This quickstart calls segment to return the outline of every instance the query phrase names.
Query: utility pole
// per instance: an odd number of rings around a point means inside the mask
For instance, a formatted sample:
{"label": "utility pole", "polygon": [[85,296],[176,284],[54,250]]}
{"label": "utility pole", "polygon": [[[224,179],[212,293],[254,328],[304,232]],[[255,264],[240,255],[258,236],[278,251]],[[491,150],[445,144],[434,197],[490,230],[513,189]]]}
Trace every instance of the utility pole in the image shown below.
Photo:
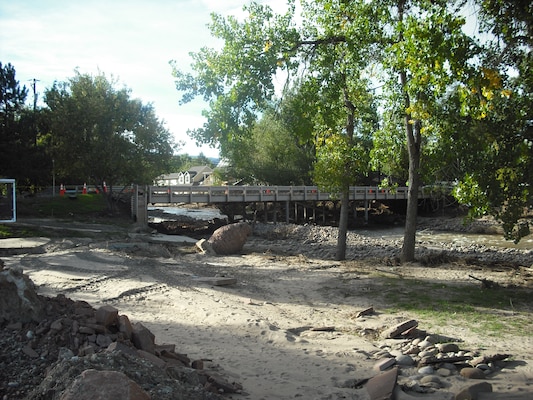
{"label": "utility pole", "polygon": [[37,103],[36,83],[36,82],[40,81],[38,79],[34,78],[29,80],[32,82],[33,96],[33,109],[34,113],[36,111]]}

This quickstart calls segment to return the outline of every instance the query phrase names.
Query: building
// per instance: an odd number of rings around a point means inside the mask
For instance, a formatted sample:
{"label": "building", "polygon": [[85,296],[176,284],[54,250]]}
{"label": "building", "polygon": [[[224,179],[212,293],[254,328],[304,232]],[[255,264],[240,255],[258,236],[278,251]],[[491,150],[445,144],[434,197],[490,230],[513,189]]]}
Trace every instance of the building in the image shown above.
{"label": "building", "polygon": [[206,165],[202,166],[191,167],[188,171],[184,171],[175,173],[166,174],[162,175],[155,180],[155,184],[159,186],[198,185],[208,185],[212,183],[211,180],[213,172],[213,169]]}

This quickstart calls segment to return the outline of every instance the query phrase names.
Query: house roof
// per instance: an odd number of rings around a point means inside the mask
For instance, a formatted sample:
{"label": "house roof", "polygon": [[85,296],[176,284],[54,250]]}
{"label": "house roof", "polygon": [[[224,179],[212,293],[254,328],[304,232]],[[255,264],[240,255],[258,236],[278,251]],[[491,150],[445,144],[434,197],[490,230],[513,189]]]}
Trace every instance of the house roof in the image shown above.
{"label": "house roof", "polygon": [[184,173],[188,172],[191,177],[199,176],[196,180],[204,177],[205,175],[209,175],[213,173],[213,169],[206,165],[202,166],[196,166],[192,167],[187,171],[177,172],[166,174],[164,174],[157,178],[159,180],[170,180],[177,179]]}

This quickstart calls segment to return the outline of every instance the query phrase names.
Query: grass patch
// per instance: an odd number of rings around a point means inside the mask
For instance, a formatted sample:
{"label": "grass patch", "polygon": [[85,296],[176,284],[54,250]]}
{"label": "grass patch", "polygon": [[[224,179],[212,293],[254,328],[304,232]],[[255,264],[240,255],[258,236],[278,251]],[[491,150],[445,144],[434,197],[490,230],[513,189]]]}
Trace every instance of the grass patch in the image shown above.
{"label": "grass patch", "polygon": [[42,198],[38,197],[26,198],[21,200],[17,200],[17,208],[19,216],[26,216],[40,218],[52,218],[84,220],[104,215],[107,211],[107,205],[105,197],[99,194],[81,194],[72,199],[67,196],[44,197]]}
{"label": "grass patch", "polygon": [[374,293],[382,301],[390,307],[389,312],[406,311],[422,319],[426,322],[437,326],[454,325],[462,325],[477,333],[481,333],[485,335],[500,337],[504,335],[529,336],[533,328],[533,320],[530,315],[533,308],[533,299],[531,290],[514,288],[482,289],[472,286],[462,286],[418,280],[389,278],[381,277],[385,289]]}
{"label": "grass patch", "polygon": [[92,234],[80,232],[75,229],[69,230],[67,225],[61,230],[40,229],[38,225],[28,226],[23,223],[24,218],[49,219],[67,222],[72,222],[78,225],[86,223],[90,224],[95,223],[125,227],[130,225],[132,221],[129,214],[129,208],[121,204],[117,213],[111,214],[108,208],[106,198],[100,194],[78,194],[74,200],[66,196],[42,197],[37,196],[33,197],[17,198],[17,222],[13,223],[0,224],[0,238],[45,236],[50,237],[73,236],[94,236]]}

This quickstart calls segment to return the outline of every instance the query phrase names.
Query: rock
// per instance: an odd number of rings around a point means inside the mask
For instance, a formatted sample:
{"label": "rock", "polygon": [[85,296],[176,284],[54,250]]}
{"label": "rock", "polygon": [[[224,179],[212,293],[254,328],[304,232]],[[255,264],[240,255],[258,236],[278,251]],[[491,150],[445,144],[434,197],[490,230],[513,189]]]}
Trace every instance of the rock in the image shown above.
{"label": "rock", "polygon": [[455,400],[477,400],[480,393],[492,392],[492,385],[487,382],[482,382],[473,384],[463,388],[455,396]]}
{"label": "rock", "polygon": [[5,268],[0,271],[0,293],[3,293],[0,297],[0,320],[27,322],[38,321],[42,319],[44,312],[42,302],[37,294],[33,283],[27,275],[23,274],[21,269],[11,268]]}
{"label": "rock", "polygon": [[216,253],[213,249],[210,243],[205,239],[200,239],[202,240],[197,241],[195,245],[200,251],[201,253],[206,254],[212,255],[216,255]]}
{"label": "rock", "polygon": [[454,353],[459,351],[459,347],[457,344],[453,343],[442,343],[437,345],[438,350],[443,353],[449,353],[453,352]]}
{"label": "rock", "polygon": [[118,342],[113,342],[107,347],[106,351],[110,352],[117,351],[133,355],[138,355],[137,350],[134,348],[130,347],[125,344]]}
{"label": "rock", "polygon": [[248,237],[252,232],[251,226],[246,221],[233,224],[227,225],[217,229],[210,237],[207,242],[216,254],[223,255],[236,254],[241,251]]}
{"label": "rock", "polygon": [[112,340],[108,335],[98,334],[96,340],[97,345],[103,348],[107,348],[113,341]]}
{"label": "rock", "polygon": [[430,366],[425,366],[418,369],[418,373],[425,375],[430,375],[434,373],[434,368]]}
{"label": "rock", "polygon": [[415,320],[409,320],[398,324],[386,330],[382,333],[382,337],[387,338],[395,338],[402,334],[403,333],[417,326],[418,326],[418,322]]}
{"label": "rock", "polygon": [[414,361],[412,357],[406,354],[404,355],[400,355],[396,357],[396,362],[398,365],[405,366],[410,366],[414,365]]}
{"label": "rock", "polygon": [[422,341],[423,342],[418,343],[418,347],[421,349],[427,349],[433,346],[434,344],[429,336]]}
{"label": "rock", "polygon": [[28,345],[27,345],[22,348],[23,353],[30,357],[31,358],[38,358],[39,356],[39,354],[33,349]]}
{"label": "rock", "polygon": [[418,355],[420,358],[431,357],[437,354],[437,350],[433,348],[431,349],[424,350],[418,353]]}
{"label": "rock", "polygon": [[398,373],[398,368],[393,368],[385,372],[370,379],[369,380],[366,385],[367,392],[368,392],[371,400],[393,400],[393,393],[396,386],[397,379]]}
{"label": "rock", "polygon": [[450,376],[452,373],[452,371],[450,369],[446,368],[438,368],[436,372],[439,376],[446,377]]}
{"label": "rock", "polygon": [[137,349],[143,350],[148,352],[154,354],[155,350],[155,337],[150,330],[140,323],[133,324],[132,341]]}
{"label": "rock", "polygon": [[138,351],[137,349],[137,354],[141,357],[149,361],[155,365],[161,368],[165,368],[165,361],[153,354],[139,349]]}
{"label": "rock", "polygon": [[110,399],[117,400],[150,400],[151,398],[140,386],[121,372],[115,371],[97,371],[93,369],[88,369],[79,376],[75,380],[67,390],[60,398],[62,400],[106,400]]}
{"label": "rock", "polygon": [[131,340],[133,331],[133,328],[131,323],[129,319],[126,315],[119,315],[118,320],[119,332],[122,333],[125,339]]}
{"label": "rock", "polygon": [[97,309],[95,315],[96,320],[98,324],[101,324],[107,327],[117,324],[118,320],[118,310],[114,307],[109,305],[105,305]]}
{"label": "rock", "polygon": [[426,375],[420,379],[420,383],[426,386],[429,386],[435,388],[439,388],[443,387],[442,382],[437,376],[433,375]]}
{"label": "rock", "polygon": [[396,362],[395,358],[384,358],[380,360],[374,365],[373,369],[379,371],[383,371],[388,369],[396,364]]}
{"label": "rock", "polygon": [[461,369],[460,374],[464,377],[468,379],[485,379],[486,376],[482,370],[477,368],[472,368],[469,367]]}

